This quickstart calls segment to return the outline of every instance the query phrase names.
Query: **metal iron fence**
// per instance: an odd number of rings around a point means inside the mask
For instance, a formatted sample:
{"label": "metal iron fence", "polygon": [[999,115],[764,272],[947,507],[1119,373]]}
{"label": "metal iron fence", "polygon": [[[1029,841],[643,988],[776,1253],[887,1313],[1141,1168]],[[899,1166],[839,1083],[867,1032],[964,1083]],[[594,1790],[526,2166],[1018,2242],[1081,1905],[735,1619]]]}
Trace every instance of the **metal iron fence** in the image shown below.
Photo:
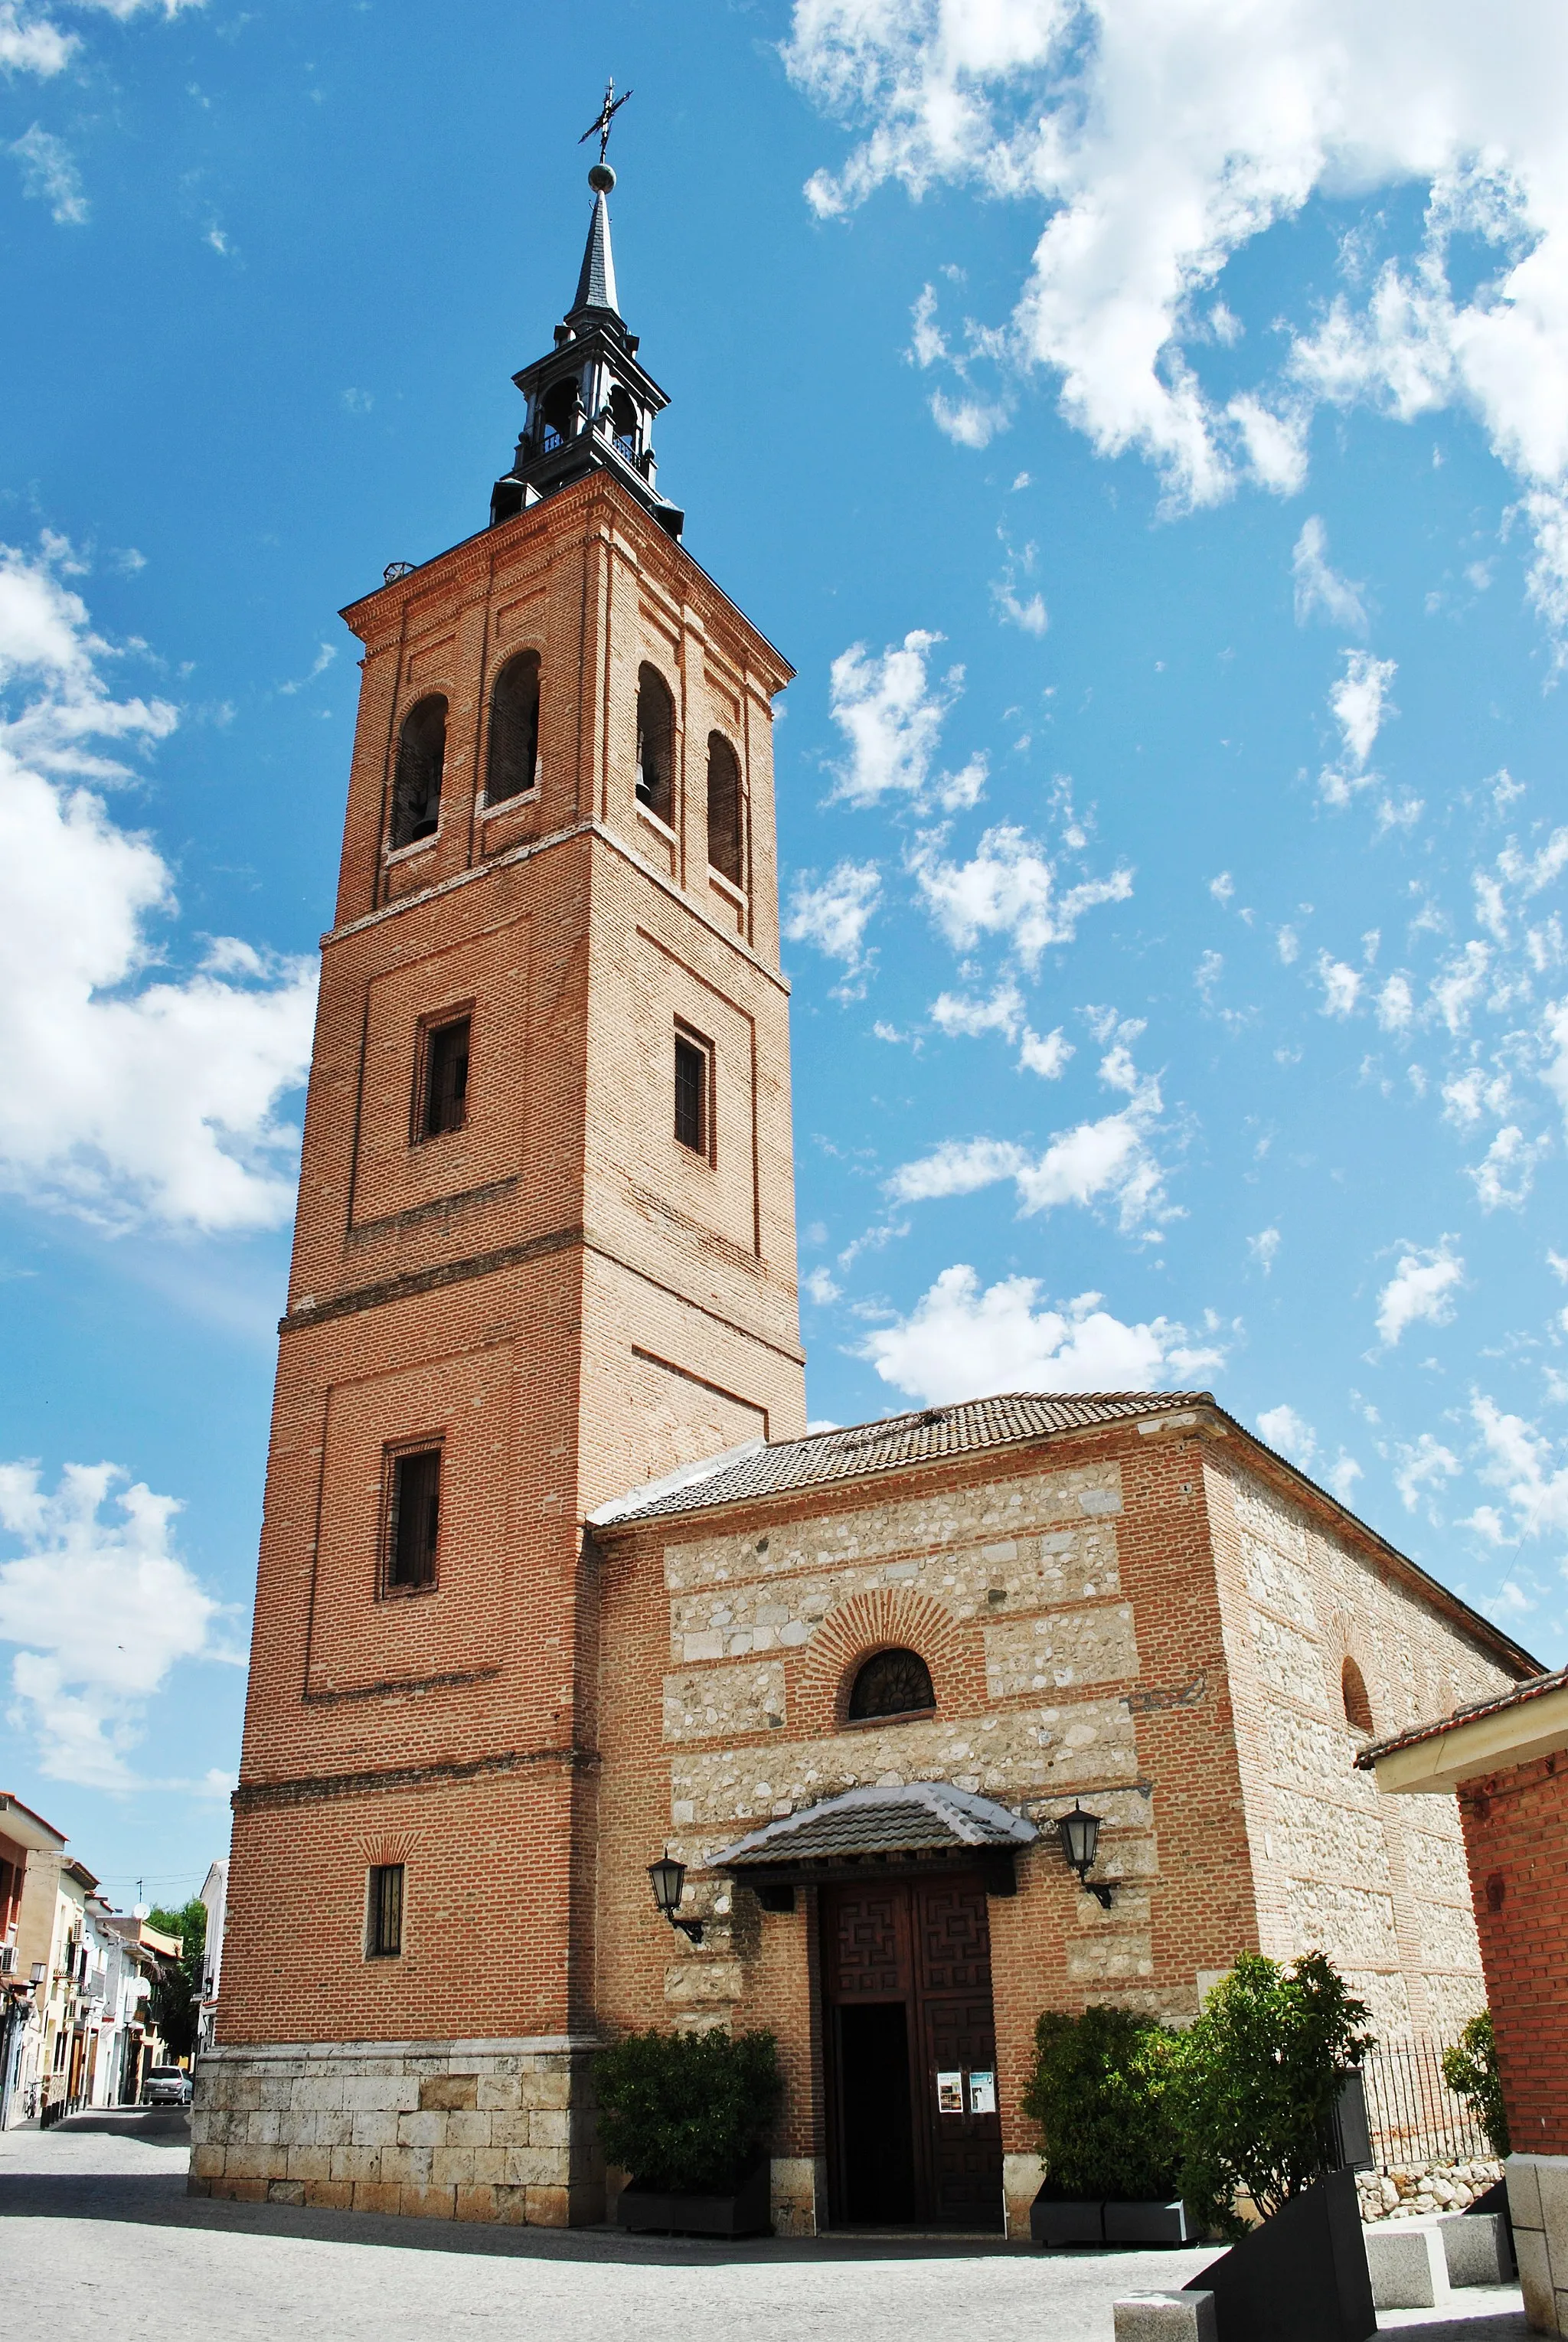
{"label": "metal iron fence", "polygon": [[1368,2056],[1362,2069],[1373,2155],[1379,2171],[1416,2169],[1430,2160],[1452,2163],[1492,2157],[1492,2149],[1472,2105],[1450,2089],[1443,2076],[1442,2057],[1447,2043],[1423,2040],[1379,2047]]}

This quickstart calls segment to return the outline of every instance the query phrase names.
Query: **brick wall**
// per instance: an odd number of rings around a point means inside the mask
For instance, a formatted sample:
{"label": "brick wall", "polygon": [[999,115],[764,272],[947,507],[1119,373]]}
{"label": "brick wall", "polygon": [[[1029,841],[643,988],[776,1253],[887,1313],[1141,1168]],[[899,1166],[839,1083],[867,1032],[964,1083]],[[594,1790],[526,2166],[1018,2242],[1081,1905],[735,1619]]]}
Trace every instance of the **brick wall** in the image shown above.
{"label": "brick wall", "polygon": [[1513,2149],[1520,2154],[1568,2157],[1568,1994],[1564,1990],[1565,1947],[1568,1944],[1568,1757],[1557,1754],[1463,1784],[1459,1797],[1469,1875]]}

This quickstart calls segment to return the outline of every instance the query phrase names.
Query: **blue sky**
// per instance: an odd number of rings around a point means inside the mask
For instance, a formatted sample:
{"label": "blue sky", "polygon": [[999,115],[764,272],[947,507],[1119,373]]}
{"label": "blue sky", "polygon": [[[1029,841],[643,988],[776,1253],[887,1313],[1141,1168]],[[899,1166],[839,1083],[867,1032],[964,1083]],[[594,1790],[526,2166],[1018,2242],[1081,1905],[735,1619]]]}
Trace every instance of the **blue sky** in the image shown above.
{"label": "blue sky", "polygon": [[338,606],[480,525],[519,422],[510,372],[544,350],[573,285],[589,206],[576,141],[609,71],[636,92],[616,131],[614,225],[623,305],[673,404],[660,426],[661,486],[687,509],[689,547],[799,667],[777,735],[810,1410],[833,1421],[1000,1388],[1203,1385],[1551,1663],[1568,1657],[1568,1232],[1561,1207],[1568,1076],[1563,658],[1568,637],[1568,165],[1563,22],[1545,5],[1339,5],[887,0],[518,13],[482,0],[155,5],[0,4],[0,208],[11,353],[0,390],[0,944],[9,1014],[1,1032],[0,1781],[56,1820],[120,1900],[190,1892],[225,1838],[316,937],[329,917],[357,672]]}

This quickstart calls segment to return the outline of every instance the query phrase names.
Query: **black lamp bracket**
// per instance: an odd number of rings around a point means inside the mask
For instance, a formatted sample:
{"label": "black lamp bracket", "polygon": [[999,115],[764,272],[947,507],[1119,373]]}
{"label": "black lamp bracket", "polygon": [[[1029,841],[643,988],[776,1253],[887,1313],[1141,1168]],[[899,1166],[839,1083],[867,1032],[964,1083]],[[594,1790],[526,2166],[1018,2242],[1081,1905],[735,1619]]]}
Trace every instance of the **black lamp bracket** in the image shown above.
{"label": "black lamp bracket", "polygon": [[1108,1911],[1113,1907],[1114,1886],[1110,1883],[1093,1881],[1082,1877],[1080,1882],[1084,1891],[1094,1897],[1104,1909]]}
{"label": "black lamp bracket", "polygon": [[704,1939],[704,1922],[699,1919],[689,1919],[670,1915],[670,1923],[673,1927],[684,1933],[694,1945],[700,1945]]}

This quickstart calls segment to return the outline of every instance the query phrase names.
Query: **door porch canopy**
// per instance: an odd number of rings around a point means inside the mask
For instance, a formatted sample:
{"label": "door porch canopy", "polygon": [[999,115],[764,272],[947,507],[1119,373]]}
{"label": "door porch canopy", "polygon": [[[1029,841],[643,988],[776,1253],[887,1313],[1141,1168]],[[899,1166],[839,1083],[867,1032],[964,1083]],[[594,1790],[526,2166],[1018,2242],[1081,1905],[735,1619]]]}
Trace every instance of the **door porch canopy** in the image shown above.
{"label": "door porch canopy", "polygon": [[879,1872],[908,1877],[914,1868],[979,1870],[991,1894],[1014,1894],[1015,1853],[1039,1837],[1035,1824],[993,1800],[941,1782],[919,1781],[901,1786],[857,1787],[779,1818],[735,1841],[711,1857],[709,1867],[764,1892],[806,1884],[824,1884]]}

